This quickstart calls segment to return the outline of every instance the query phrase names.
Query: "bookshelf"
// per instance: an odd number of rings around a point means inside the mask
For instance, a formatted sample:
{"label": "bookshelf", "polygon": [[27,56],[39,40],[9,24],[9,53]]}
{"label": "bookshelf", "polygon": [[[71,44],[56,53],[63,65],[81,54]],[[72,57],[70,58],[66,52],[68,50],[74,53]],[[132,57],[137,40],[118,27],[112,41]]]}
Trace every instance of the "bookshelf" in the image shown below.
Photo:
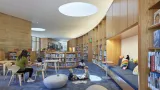
{"label": "bookshelf", "polygon": [[[70,68],[78,66],[77,65],[78,60],[77,56],[77,52],[46,52],[45,55],[45,59],[48,60],[58,60],[56,59],[60,60],[60,66],[58,67],[63,68]],[[49,66],[50,68],[54,68],[54,66]]]}
{"label": "bookshelf", "polygon": [[[143,65],[142,63],[141,67],[143,67],[148,68],[144,71],[148,73],[146,74],[141,73],[143,74],[141,74],[140,78],[142,81],[140,82],[144,82],[147,81],[147,83],[143,84],[148,86],[144,88],[147,88],[149,90],[159,90],[160,88],[158,85],[157,87],[157,83],[160,83],[159,79],[160,77],[160,47],[154,47],[154,41],[155,37],[154,35],[155,31],[159,30],[160,28],[160,23],[156,24],[154,24],[154,14],[159,8],[160,10],[160,1],[158,0],[153,1],[147,0],[148,4],[149,3],[151,4],[147,6],[149,7],[143,7],[146,8],[146,12],[147,12],[149,13],[145,16],[147,16],[150,18],[145,18],[144,21],[149,21],[149,24],[146,24],[148,28],[146,30],[148,30],[146,36],[148,39],[148,44],[146,49],[148,49],[148,56],[147,61],[142,62],[144,63],[147,62],[147,65]],[[142,29],[143,33],[145,30],[143,24],[141,27],[143,27]],[[143,12],[142,15],[145,15]],[[142,69],[139,70],[142,71]],[[143,57],[145,56],[140,56]],[[143,78],[142,76],[143,75]]]}
{"label": "bookshelf", "polygon": [[83,58],[86,62],[88,59],[88,44],[84,44],[83,49]]}
{"label": "bookshelf", "polygon": [[17,52],[9,51],[8,54],[8,60],[16,60],[17,56]]}
{"label": "bookshelf", "polygon": [[75,66],[77,65],[77,61],[76,54],[78,53],[72,52],[66,52],[65,55],[65,59],[66,67],[70,67]]}

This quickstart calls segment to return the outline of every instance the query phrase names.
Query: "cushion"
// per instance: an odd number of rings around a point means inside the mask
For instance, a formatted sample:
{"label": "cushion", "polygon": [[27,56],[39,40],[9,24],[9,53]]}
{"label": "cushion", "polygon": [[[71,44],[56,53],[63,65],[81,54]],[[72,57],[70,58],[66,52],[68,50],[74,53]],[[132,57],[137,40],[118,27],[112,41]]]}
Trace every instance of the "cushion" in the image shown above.
{"label": "cushion", "polygon": [[128,60],[123,58],[121,64],[121,66],[120,67],[125,70],[126,68],[127,70],[128,64]]}
{"label": "cushion", "polygon": [[129,61],[128,65],[128,69],[132,70],[133,72],[133,69],[138,65],[136,64],[131,61]]}
{"label": "cushion", "polygon": [[53,75],[46,77],[43,81],[44,85],[49,89],[58,88],[60,88],[66,85],[68,79],[66,75],[64,74],[61,74],[57,75]]}
{"label": "cushion", "polygon": [[128,69],[124,70],[119,66],[116,66],[109,69],[114,72],[115,72],[121,76],[122,75],[133,75],[133,71],[132,71]]}
{"label": "cushion", "polygon": [[134,75],[138,75],[138,65],[134,68],[133,73]]}

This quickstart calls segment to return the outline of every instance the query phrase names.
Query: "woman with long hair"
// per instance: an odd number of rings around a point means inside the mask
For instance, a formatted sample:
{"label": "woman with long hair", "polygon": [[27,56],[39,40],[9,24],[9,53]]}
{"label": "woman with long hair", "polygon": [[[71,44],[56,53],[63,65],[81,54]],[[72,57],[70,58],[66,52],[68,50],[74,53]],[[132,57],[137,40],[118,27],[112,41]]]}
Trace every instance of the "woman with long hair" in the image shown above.
{"label": "woman with long hair", "polygon": [[[23,50],[16,60],[16,65],[20,67],[19,71],[16,73],[24,73],[29,72],[29,80],[28,78],[27,82],[33,82],[35,81],[31,79],[33,72],[33,68],[29,67],[26,66],[32,66],[28,64],[28,51],[27,50]],[[22,77],[23,77],[23,76],[22,75]]]}

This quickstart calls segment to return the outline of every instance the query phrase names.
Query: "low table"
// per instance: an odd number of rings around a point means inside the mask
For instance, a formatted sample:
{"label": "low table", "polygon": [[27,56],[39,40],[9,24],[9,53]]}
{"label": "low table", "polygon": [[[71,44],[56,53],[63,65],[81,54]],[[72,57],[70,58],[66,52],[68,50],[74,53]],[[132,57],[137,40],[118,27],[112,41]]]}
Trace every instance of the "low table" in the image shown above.
{"label": "low table", "polygon": [[15,63],[17,61],[13,60],[3,60],[5,61],[0,61],[0,64],[4,65],[3,66],[3,74],[5,77],[6,69],[5,63]]}
{"label": "low table", "polygon": [[109,90],[104,87],[100,85],[93,85],[89,86],[86,90]]}
{"label": "low table", "polygon": [[49,89],[58,88],[60,88],[64,86],[64,84],[65,86],[68,80],[68,77],[64,74],[59,74],[57,75],[53,75],[48,77],[43,80],[44,85]]}

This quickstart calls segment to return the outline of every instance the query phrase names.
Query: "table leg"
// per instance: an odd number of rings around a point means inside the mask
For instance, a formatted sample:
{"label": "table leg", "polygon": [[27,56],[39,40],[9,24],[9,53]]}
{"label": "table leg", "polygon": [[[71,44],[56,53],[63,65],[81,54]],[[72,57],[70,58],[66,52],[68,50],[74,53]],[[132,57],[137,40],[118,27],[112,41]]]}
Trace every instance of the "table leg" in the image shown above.
{"label": "table leg", "polygon": [[3,64],[3,76],[5,76],[5,72],[6,68],[5,64]]}
{"label": "table leg", "polygon": [[57,63],[55,61],[54,64],[56,73],[57,75]]}

